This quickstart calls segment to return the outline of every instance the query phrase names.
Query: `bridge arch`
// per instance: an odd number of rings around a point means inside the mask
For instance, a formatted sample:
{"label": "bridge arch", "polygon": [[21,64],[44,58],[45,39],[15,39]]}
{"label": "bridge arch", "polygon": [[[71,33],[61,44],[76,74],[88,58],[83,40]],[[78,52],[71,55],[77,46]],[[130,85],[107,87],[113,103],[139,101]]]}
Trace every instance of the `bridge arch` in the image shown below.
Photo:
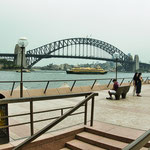
{"label": "bridge arch", "polygon": [[[27,57],[27,62],[28,68],[30,68],[42,59],[45,58],[59,57],[64,58],[77,58],[88,59],[103,60],[107,60],[114,61],[114,59],[100,58],[102,57],[97,56],[97,51],[93,56],[89,55],[86,55],[92,53],[91,51],[93,50],[89,49],[84,50],[86,45],[88,46],[95,47],[98,49],[95,51],[101,50],[105,51],[107,53],[112,56],[116,53],[119,55],[118,60],[126,69],[125,62],[127,62],[132,61],[130,57],[114,46],[106,42],[100,40],[89,38],[68,38],[70,39],[65,39],[53,42],[39,47],[32,50],[27,51],[26,55]],[[64,49],[74,45],[79,45],[79,52],[78,56],[76,53],[76,49],[74,53],[70,50],[67,49],[66,52]],[[61,54],[60,56],[60,52],[61,50]],[[81,47],[82,44],[82,49]],[[68,53],[71,52],[70,54]],[[85,54],[83,53],[86,52]],[[57,55],[56,53],[57,51]]]}

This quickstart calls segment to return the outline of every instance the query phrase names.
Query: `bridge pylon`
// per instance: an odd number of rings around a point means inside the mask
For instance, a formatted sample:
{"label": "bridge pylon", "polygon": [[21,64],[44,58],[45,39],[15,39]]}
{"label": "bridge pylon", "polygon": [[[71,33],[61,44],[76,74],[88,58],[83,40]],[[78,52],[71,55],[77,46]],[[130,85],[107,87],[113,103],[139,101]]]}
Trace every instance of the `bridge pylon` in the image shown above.
{"label": "bridge pylon", "polygon": [[[14,58],[14,62],[16,66],[21,66],[21,53],[22,49],[20,48],[18,44],[16,44],[14,52],[14,54],[17,54],[17,57]],[[27,66],[25,54],[25,50],[24,48],[23,55],[23,68],[27,68]]]}
{"label": "bridge pylon", "polygon": [[135,72],[139,71],[140,67],[139,69],[139,56],[137,55],[134,56],[134,60],[133,71]]}

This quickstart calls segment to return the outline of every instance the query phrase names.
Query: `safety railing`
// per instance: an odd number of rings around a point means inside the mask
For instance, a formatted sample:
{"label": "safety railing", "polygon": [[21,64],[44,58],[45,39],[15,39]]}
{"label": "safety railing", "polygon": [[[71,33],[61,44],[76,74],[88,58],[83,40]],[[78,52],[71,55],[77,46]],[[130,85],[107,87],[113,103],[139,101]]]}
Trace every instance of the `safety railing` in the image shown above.
{"label": "safety railing", "polygon": [[[70,87],[70,91],[72,91],[78,81],[79,82],[83,81],[85,82],[89,81],[93,81],[91,86],[90,84],[89,86],[91,87],[91,91],[93,89],[97,82],[97,81],[101,82],[99,81],[108,81],[108,83],[106,83],[107,87],[109,87],[111,83],[114,78],[104,78],[102,79],[84,79],[68,80],[37,80],[39,81],[33,80],[23,81],[23,83],[46,83],[44,90],[44,94],[45,94],[49,86],[49,84],[53,82],[54,83],[62,82],[64,83],[69,82],[73,82],[71,86]],[[20,81],[0,81],[0,85],[2,83],[7,83],[12,84],[10,95],[11,96],[12,96],[14,89],[16,83],[18,83],[19,85]],[[121,86],[124,82],[125,81],[129,80],[128,81],[128,82],[131,86],[133,79],[134,78],[130,77],[128,78],[118,78],[119,82],[120,80],[120,84]],[[143,83],[145,83],[149,81],[149,77],[143,77]]]}
{"label": "safety railing", "polygon": [[[49,129],[57,124],[58,122],[67,117],[73,115],[84,114],[84,123],[86,126],[87,122],[87,101],[91,99],[92,97],[91,112],[91,119],[90,123],[92,127],[93,123],[94,105],[94,97],[98,95],[99,94],[95,93],[88,92],[86,93],[79,93],[75,94],[59,95],[50,96],[34,97],[21,98],[13,99],[4,99],[0,100],[0,103],[1,105],[6,104],[25,103],[29,102],[30,105],[30,109],[29,113],[15,114],[16,115],[1,116],[0,119],[6,119],[14,117],[22,116],[26,116],[29,115],[30,121],[21,123],[16,123],[18,124],[0,126],[0,129],[13,127],[28,124],[30,124],[30,132],[31,136],[34,135],[34,123],[50,120],[55,120],[53,119],[60,120],[57,122],[58,121],[53,121],[48,128]],[[34,112],[34,107],[33,102],[47,100],[51,100],[62,99],[67,98],[82,97],[82,96],[86,97],[84,100],[74,107],[73,106],[69,107],[58,108],[56,109],[46,110],[38,111]],[[34,115],[39,113],[43,113],[50,112],[52,111],[60,111],[60,114],[61,115],[50,118],[42,119],[38,120],[34,120]],[[76,110],[81,107],[84,107],[84,110],[79,112],[73,113]],[[63,111],[67,109],[72,109],[66,113]],[[42,129],[42,134],[44,133]],[[44,130],[45,132],[48,130]]]}
{"label": "safety railing", "polygon": [[147,131],[139,137],[134,141],[128,145],[124,148],[122,149],[125,150],[138,150],[145,146],[150,140],[150,129]]}
{"label": "safety railing", "polygon": [[[87,103],[91,98],[91,114],[90,125],[93,126],[94,112],[94,97],[98,95],[97,93],[85,93],[87,94],[82,94],[82,96],[85,96],[87,97],[71,109],[57,119],[52,122],[45,127],[41,130],[36,133],[20,144],[13,149],[14,150],[18,150],[25,146],[26,145],[30,143],[37,138],[49,130],[53,127],[55,126],[63,120],[69,116],[78,109],[82,106],[84,105],[85,107],[84,123],[86,126],[87,120]],[[62,96],[67,98],[68,96],[71,97],[74,95],[74,96],[81,96],[80,94],[75,94],[71,95],[66,96],[68,95]],[[59,96],[55,96],[51,97],[48,97],[52,99],[53,99],[61,97]],[[31,101],[32,101],[32,99],[28,100]],[[35,100],[37,100],[36,97]]]}

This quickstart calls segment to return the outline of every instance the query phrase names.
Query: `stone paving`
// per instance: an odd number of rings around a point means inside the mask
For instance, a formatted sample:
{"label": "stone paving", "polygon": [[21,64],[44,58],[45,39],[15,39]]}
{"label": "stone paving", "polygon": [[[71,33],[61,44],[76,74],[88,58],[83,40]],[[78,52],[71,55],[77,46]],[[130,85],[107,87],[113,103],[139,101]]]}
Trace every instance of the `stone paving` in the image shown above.
{"label": "stone paving", "polygon": [[[114,100],[108,100],[105,98],[109,95],[108,94],[107,90],[97,91],[100,95],[96,97],[95,106],[95,111],[94,120],[106,123],[108,123],[116,125],[123,127],[127,127],[142,130],[146,130],[150,129],[150,85],[148,84],[147,84],[142,86],[142,97],[132,96],[132,93],[133,87],[131,87],[126,99]],[[34,111],[43,110],[52,108],[56,108],[66,106],[72,106],[76,105],[79,101],[83,100],[83,96],[81,99],[81,97],[79,98],[72,98],[61,100],[50,101],[40,102],[34,102]],[[23,126],[16,127],[12,127],[10,128],[10,132],[11,140],[14,140],[22,138],[30,135],[30,126],[28,125],[21,125]],[[84,117],[83,119],[84,114],[69,117],[52,129],[52,131],[59,130],[57,129],[64,128],[78,124],[83,123]],[[25,103],[21,104],[17,103],[19,104],[9,104],[9,114],[12,114],[29,112],[29,103]],[[18,123],[26,121],[29,121],[29,116],[24,116],[26,117],[20,117],[12,118],[9,120],[10,124]],[[34,116],[34,120],[40,119],[48,117],[51,117],[55,115],[60,115],[60,112],[56,112],[52,114],[48,113],[44,114],[39,114]],[[49,121],[45,121],[45,122],[36,123],[34,124],[35,132],[37,131],[49,123]],[[90,112],[90,103],[89,101],[88,112]],[[90,113],[88,113],[88,121],[90,118]],[[84,109],[82,108],[81,112]]]}
{"label": "stone paving", "polygon": [[148,84],[142,86],[142,94],[141,92],[142,97],[132,96],[133,87],[131,87],[126,99],[114,100],[106,100],[105,98],[107,94],[107,92],[106,90],[102,91],[99,92],[99,96],[97,97],[96,97],[95,119],[99,121],[100,121],[117,125],[122,126],[133,128],[137,129],[146,130],[150,129],[150,85]]}

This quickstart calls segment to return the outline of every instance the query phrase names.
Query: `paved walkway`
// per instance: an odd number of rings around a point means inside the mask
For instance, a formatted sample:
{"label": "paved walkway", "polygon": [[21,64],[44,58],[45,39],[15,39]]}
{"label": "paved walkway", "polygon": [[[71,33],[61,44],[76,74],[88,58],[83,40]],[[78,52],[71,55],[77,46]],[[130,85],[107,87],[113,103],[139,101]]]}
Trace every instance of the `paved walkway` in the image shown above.
{"label": "paved walkway", "polygon": [[96,99],[96,102],[95,107],[96,105],[95,112],[95,119],[101,121],[117,125],[133,128],[137,129],[146,130],[150,129],[150,85],[148,84],[142,86],[142,94],[141,92],[142,97],[132,96],[133,87],[131,87],[126,99],[114,100],[106,100],[105,98],[107,94],[107,91],[101,91],[100,90],[99,95]]}
{"label": "paved walkway", "polygon": [[[95,115],[94,119],[101,122],[108,123],[124,127],[134,128],[135,129],[146,130],[150,129],[150,85],[148,84],[142,86],[142,97],[132,96],[132,93],[133,87],[131,87],[126,99],[114,100],[105,100],[108,95],[108,94],[107,90],[100,91],[96,91],[100,94],[98,95],[100,96],[96,97],[95,106]],[[74,98],[62,100],[49,101],[43,102],[35,102],[34,105],[34,111],[44,110],[46,109],[55,108],[72,105],[73,106],[83,99],[83,97],[81,98]],[[22,125],[24,126],[10,128],[10,132],[11,140],[13,140],[21,138],[30,135],[30,126],[28,125]],[[69,117],[52,129],[53,131],[58,129],[67,127],[68,126],[77,124],[82,123],[84,119],[83,118],[84,114],[80,115]],[[12,114],[29,112],[29,104],[25,103],[21,104],[17,103],[19,104],[10,104],[9,107],[9,114]],[[24,116],[26,117],[21,117],[11,118],[9,122],[10,122],[10,124],[18,123],[26,121],[29,121],[29,116]],[[56,115],[60,115],[60,112],[56,112],[52,114],[50,114],[50,113],[34,115],[34,120],[50,117]],[[36,123],[34,124],[35,132],[37,131],[49,123],[49,121],[45,121],[45,122]],[[88,110],[90,111],[90,102]]]}

